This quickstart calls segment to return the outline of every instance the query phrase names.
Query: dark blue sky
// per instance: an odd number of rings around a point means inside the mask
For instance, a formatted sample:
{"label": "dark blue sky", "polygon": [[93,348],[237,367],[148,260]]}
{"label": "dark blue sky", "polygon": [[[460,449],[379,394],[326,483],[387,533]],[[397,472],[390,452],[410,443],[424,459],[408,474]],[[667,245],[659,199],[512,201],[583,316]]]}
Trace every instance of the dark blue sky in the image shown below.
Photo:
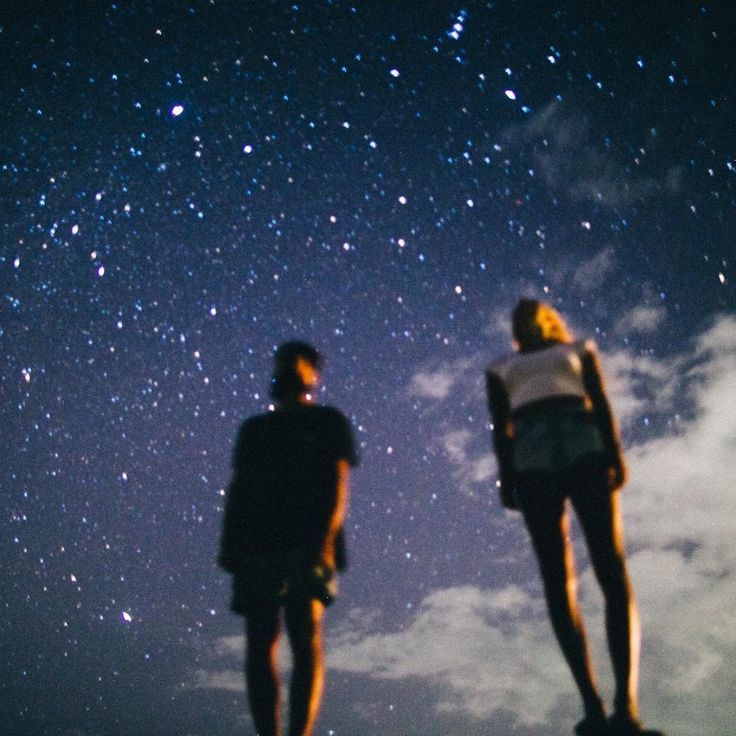
{"label": "dark blue sky", "polygon": [[[604,3],[453,3],[241,2],[131,2],[67,2],[0,10],[2,137],[0,141],[1,251],[0,364],[2,452],[0,724],[16,736],[221,735],[248,728],[240,680],[240,622],[228,613],[228,580],[214,566],[231,445],[241,418],[266,409],[271,350],[284,339],[310,339],[327,355],[323,401],[337,405],[352,419],[361,448],[348,526],[352,566],[328,621],[330,675],[319,734],[565,734],[577,715],[573,689],[546,627],[535,573],[518,517],[504,513],[496,499],[482,380],[483,364],[509,348],[507,313],[521,294],[546,298],[562,310],[577,333],[597,339],[633,460],[628,519],[640,580],[692,577],[701,600],[734,603],[733,559],[721,521],[730,517],[716,459],[729,428],[714,420],[733,383],[735,156],[732,9],[718,2],[682,3],[664,10],[613,10]],[[697,692],[685,698],[676,663],[695,657],[666,637],[644,663],[644,705],[676,736],[694,736]],[[701,686],[714,693],[704,736],[730,733],[725,719],[733,666],[703,664]],[[649,602],[679,632],[692,617],[661,592]],[[705,487],[714,494],[686,531],[678,528],[683,505],[701,497]],[[720,655],[736,648],[725,620],[707,635]],[[540,651],[538,668],[517,663],[523,651]],[[501,687],[503,668],[524,679]],[[647,639],[647,589],[639,585]],[[663,502],[656,483],[675,489]]]}

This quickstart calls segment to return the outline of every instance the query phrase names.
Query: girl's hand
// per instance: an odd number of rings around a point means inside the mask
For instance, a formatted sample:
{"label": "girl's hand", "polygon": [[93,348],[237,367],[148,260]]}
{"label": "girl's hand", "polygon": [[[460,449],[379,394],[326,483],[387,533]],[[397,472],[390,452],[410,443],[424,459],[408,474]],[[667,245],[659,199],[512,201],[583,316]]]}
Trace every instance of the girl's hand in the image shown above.
{"label": "girl's hand", "polygon": [[624,462],[619,455],[610,462],[608,469],[608,481],[610,490],[613,491],[618,490],[624,486],[627,480],[628,472]]}

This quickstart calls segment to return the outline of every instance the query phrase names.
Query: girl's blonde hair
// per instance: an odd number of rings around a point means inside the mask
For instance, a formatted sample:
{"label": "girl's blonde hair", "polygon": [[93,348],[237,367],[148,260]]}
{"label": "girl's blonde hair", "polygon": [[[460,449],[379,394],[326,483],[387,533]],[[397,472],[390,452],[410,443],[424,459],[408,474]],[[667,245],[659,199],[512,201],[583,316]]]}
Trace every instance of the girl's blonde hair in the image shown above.
{"label": "girl's blonde hair", "polygon": [[559,312],[546,302],[529,299],[520,299],[512,314],[512,326],[513,336],[521,352],[526,352],[540,348],[552,342],[569,343],[573,341],[572,336]]}

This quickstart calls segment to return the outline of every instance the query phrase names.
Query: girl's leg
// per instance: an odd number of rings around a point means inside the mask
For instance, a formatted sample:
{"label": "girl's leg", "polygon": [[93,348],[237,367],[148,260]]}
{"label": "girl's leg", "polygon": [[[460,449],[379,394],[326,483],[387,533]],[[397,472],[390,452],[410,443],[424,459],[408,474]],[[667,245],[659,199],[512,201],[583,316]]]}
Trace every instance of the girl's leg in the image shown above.
{"label": "girl's leg", "polygon": [[637,607],[626,568],[622,522],[618,492],[610,493],[603,482],[573,495],[572,500],[586,539],[593,568],[605,599],[607,637],[616,685],[615,708],[617,714],[634,720],[638,719],[638,707],[637,700],[640,633]]}
{"label": "girl's leg", "polygon": [[536,489],[526,482],[524,489],[520,494],[520,504],[538,561],[551,622],[558,641],[583,700],[586,717],[596,723],[605,717],[604,708],[597,687],[595,674],[589,654],[583,622],[579,611],[576,593],[577,582],[572,549],[569,539],[569,519],[562,495],[552,495],[549,488],[536,483]]}

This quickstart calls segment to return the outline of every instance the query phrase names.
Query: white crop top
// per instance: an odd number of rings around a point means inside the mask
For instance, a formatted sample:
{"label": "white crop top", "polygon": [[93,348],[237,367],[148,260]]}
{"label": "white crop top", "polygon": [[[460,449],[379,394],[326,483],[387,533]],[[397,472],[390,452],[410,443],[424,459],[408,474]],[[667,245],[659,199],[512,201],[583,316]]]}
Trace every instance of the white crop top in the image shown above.
{"label": "white crop top", "polygon": [[582,358],[585,352],[595,352],[595,344],[591,341],[570,343],[558,343],[546,348],[530,352],[513,354],[494,362],[489,366],[488,371],[496,375],[505,386],[512,411],[538,400],[561,396],[577,396],[585,399],[586,393],[583,381],[583,365]]}

